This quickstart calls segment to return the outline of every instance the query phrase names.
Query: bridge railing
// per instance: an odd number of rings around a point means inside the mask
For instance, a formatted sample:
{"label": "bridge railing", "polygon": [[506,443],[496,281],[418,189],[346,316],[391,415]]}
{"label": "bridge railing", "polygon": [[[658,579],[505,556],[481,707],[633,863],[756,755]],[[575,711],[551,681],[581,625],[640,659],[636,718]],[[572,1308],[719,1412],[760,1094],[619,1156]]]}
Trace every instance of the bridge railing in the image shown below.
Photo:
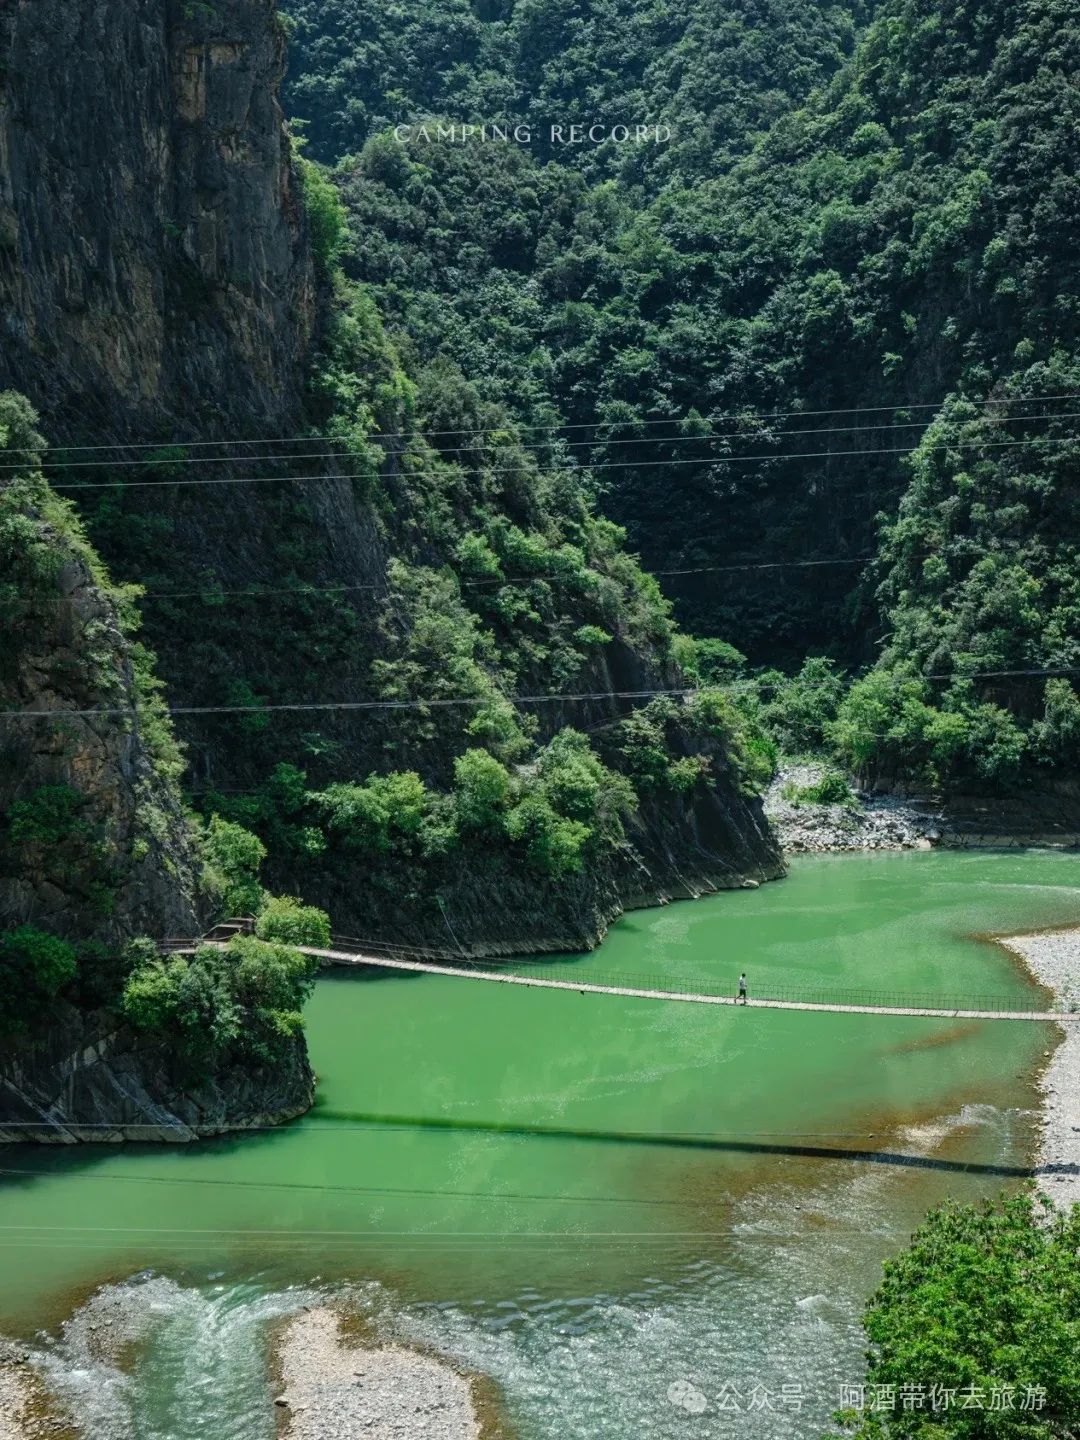
{"label": "bridge railing", "polygon": [[[361,962],[364,953],[373,957],[428,962],[466,974],[519,975],[523,978],[556,980],[567,985],[585,984],[673,993],[735,997],[737,977],[677,974],[670,971],[634,972],[596,969],[590,962],[586,971],[576,972],[574,961],[534,961],[527,957],[482,958],[474,959],[431,947],[374,944],[335,934],[333,948],[356,951]],[[860,1005],[888,1008],[970,1010],[1031,1013],[1065,1012],[1066,1007],[1052,999],[969,991],[912,991],[895,988],[856,987],[824,985],[779,985],[767,982],[759,989],[750,984],[750,999],[835,1006]]]}

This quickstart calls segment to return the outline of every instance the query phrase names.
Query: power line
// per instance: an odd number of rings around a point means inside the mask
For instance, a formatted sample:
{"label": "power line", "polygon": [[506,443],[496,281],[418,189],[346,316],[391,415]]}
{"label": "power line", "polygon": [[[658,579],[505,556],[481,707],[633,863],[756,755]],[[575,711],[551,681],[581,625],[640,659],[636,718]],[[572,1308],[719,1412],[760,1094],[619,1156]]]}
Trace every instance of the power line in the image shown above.
{"label": "power line", "polygon": [[[700,414],[693,418],[711,421],[726,419],[747,421],[763,419],[794,418],[881,413],[915,410],[940,409],[951,400],[978,407],[1037,404],[1080,399],[1080,391],[1050,395],[989,397],[982,400],[955,394],[933,402],[902,401],[890,405],[834,407],[808,410],[797,409],[771,412],[738,410]],[[575,430],[634,424],[639,426],[674,425],[694,422],[688,414],[648,420],[625,417],[599,417],[593,421],[568,423],[554,421],[546,423],[524,422],[509,418],[501,424],[487,427],[464,427],[456,429],[384,431],[378,438],[409,438],[418,433],[430,436],[499,434],[515,430]],[[115,442],[92,445],[59,445],[51,447],[65,452],[80,453],[114,449],[139,450],[244,445],[285,445],[320,441],[333,442],[342,439],[338,435],[318,433],[310,435],[193,441],[171,440],[140,442]],[[40,447],[8,447],[7,453],[42,454]]]}
{"label": "power line", "polygon": [[[703,434],[646,437],[636,436],[617,439],[598,439],[570,442],[561,446],[564,451],[639,444],[681,444],[743,438],[768,442],[782,436],[893,432],[908,428],[926,429],[930,420],[863,426],[804,427],[779,430],[758,436],[735,436],[727,432],[710,431]],[[159,464],[165,466],[227,464],[251,464],[261,462],[286,464],[304,460],[358,458],[348,448],[341,448],[293,456],[269,455],[238,456],[233,455],[189,456],[140,459],[73,461],[42,461],[49,471],[78,469],[123,468]],[[958,425],[978,423],[1011,423],[1080,418],[1080,412],[1046,412],[1034,415],[984,416],[962,419],[950,419],[947,423]],[[481,452],[485,447],[473,445],[448,446],[447,450],[456,454]],[[551,441],[544,444],[516,446],[520,450],[533,451],[551,448]],[[366,437],[372,444],[395,436],[374,432]],[[20,464],[0,465],[0,473],[25,468]],[[157,447],[185,449],[190,447],[179,441],[176,447]],[[423,438],[424,432],[417,431],[414,438]],[[324,443],[320,436],[311,443]]]}
{"label": "power line", "polygon": [[[212,714],[341,711],[385,711],[480,706],[491,703],[493,698],[512,705],[552,704],[667,697],[686,699],[717,692],[717,686],[685,686],[681,687],[546,694],[457,697],[430,697],[418,699],[375,699],[317,702],[306,701],[235,705],[169,706],[164,708],[172,715],[207,715]],[[1010,669],[903,676],[899,678],[951,681],[971,679],[1042,676],[1059,678],[1080,673],[1080,667],[1061,667],[1046,669]],[[141,712],[136,706],[73,709],[49,709],[0,710],[0,718],[38,718],[137,717]],[[892,732],[857,732],[886,735]]]}
{"label": "power line", "polygon": [[[386,582],[366,582],[357,584],[338,583],[322,586],[303,583],[292,586],[230,590],[214,588],[211,584],[200,590],[176,591],[160,591],[144,590],[135,599],[140,602],[145,599],[203,598],[213,600],[226,597],[261,597],[273,595],[290,595],[299,598],[311,595],[359,591],[387,591]],[[646,571],[648,575],[669,577],[711,573],[862,564],[875,560],[877,555],[856,557],[838,557],[800,561],[749,562],[716,566],[684,567]],[[458,581],[462,589],[491,586],[526,585],[538,582],[572,583],[567,576],[551,572],[527,576],[495,577]],[[34,597],[27,595],[21,597],[27,604],[48,603],[62,604],[71,602],[69,596]],[[620,578],[601,571],[588,570],[590,576],[619,583]],[[118,583],[138,585],[138,581]]]}
{"label": "power line", "polygon": [[[396,710],[422,708],[429,706],[446,707],[483,705],[491,702],[491,696],[445,698],[435,697],[423,700],[373,700],[326,702],[291,702],[266,705],[168,707],[170,714],[198,714],[287,711],[358,710]],[[617,698],[624,699],[649,698],[664,695],[683,697],[698,693],[694,687],[629,691],[604,691],[524,696],[500,696],[496,697],[512,704],[557,703],[571,701],[587,701]],[[46,710],[0,711],[0,717],[9,716],[46,717],[135,716],[140,712],[134,707],[108,707],[76,710]]]}
{"label": "power line", "polygon": [[[720,465],[734,463],[772,464],[798,459],[831,460],[853,457],[903,455],[918,452],[984,450],[1036,444],[1074,444],[1080,441],[1080,435],[1063,437],[1027,437],[1022,439],[959,444],[945,443],[899,447],[798,452],[779,452],[768,455],[728,455],[678,460],[667,459],[634,461],[599,465],[595,467],[604,471],[661,467]],[[340,474],[319,473],[292,476],[210,477],[192,480],[164,478],[152,480],[79,482],[50,486],[54,491],[78,491],[103,488],[114,489],[304,482],[315,480],[347,481],[356,477]],[[441,472],[410,470],[402,473],[405,479],[442,479]],[[490,470],[489,475],[516,474],[519,470],[518,465]],[[581,471],[565,470],[554,473],[571,477]]]}

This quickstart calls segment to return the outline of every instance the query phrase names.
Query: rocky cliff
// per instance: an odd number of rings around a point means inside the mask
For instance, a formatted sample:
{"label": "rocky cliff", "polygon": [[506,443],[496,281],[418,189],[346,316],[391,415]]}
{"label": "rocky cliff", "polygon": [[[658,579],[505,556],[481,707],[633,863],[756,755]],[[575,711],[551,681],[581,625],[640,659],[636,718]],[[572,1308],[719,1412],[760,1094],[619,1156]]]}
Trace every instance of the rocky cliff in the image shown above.
{"label": "rocky cliff", "polygon": [[[710,734],[663,750],[669,772],[690,763],[693,785],[650,779],[617,844],[595,844],[572,875],[547,876],[525,862],[525,841],[484,847],[466,834],[404,881],[380,844],[360,852],[329,831],[312,795],[386,771],[418,775],[427,788],[432,832],[452,806],[455,763],[467,747],[485,745],[510,765],[516,794],[536,790],[536,748],[566,726],[603,733],[636,710],[611,692],[678,688],[667,605],[556,455],[540,455],[483,396],[483,383],[436,364],[420,371],[397,353],[370,301],[335,272],[335,253],[347,242],[329,182],[311,173],[302,184],[277,99],[284,45],[271,0],[151,3],[141,0],[39,0],[0,7],[0,299],[6,333],[0,377],[30,394],[54,437],[86,448],[48,456],[49,480],[70,495],[115,577],[145,585],[142,614],[190,761],[185,779],[198,803],[258,831],[270,850],[269,880],[327,906],[339,931],[446,941],[446,913],[455,913],[457,942],[478,951],[591,946],[622,908],[782,874],[781,858],[731,749]],[[579,824],[534,794],[531,821],[564,828]],[[517,694],[592,695],[593,699],[518,707]],[[399,698],[418,708],[406,716],[362,707]],[[304,799],[278,803],[280,785],[306,787]],[[445,444],[445,435],[481,436],[481,444]],[[145,441],[170,443],[167,452],[130,448]]]}
{"label": "rocky cliff", "polygon": [[127,967],[126,949],[135,938],[198,934],[209,906],[197,844],[176,783],[182,764],[147,653],[134,638],[130,597],[111,583],[70,507],[55,496],[38,469],[33,413],[22,398],[3,393],[0,397],[0,806],[0,1139],[115,1139],[138,1125],[140,1138],[181,1139],[295,1115],[312,1103],[313,1083],[302,1037],[289,1047],[279,1068],[230,1063],[198,1076],[180,1058],[168,1035],[136,1033],[118,1019],[116,1005]]}
{"label": "rocky cliff", "polygon": [[280,1123],[304,1113],[314,1101],[315,1081],[302,1040],[290,1048],[283,1063],[258,1067],[240,1063],[223,1066],[206,1075],[192,1075],[168,1044],[118,1023],[113,1013],[62,1007],[55,1012],[47,1030],[39,1036],[8,1041],[0,1049],[0,1142],[107,1143],[121,1141],[184,1143],[199,1138]]}
{"label": "rocky cliff", "polygon": [[0,15],[0,384],[32,395],[54,436],[91,429],[104,440],[159,422],[164,410],[202,432],[241,425],[245,434],[297,412],[300,368],[314,325],[314,293],[303,215],[277,99],[284,47],[271,0],[5,0]]}

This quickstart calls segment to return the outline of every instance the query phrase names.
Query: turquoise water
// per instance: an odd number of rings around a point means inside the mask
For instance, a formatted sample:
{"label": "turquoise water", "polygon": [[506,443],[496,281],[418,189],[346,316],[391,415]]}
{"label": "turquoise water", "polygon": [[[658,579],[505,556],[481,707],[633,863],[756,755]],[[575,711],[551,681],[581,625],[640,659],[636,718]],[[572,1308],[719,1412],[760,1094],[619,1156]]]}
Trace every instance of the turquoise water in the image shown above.
{"label": "turquoise water", "polygon": [[[522,1437],[677,1435],[815,1436],[861,1368],[860,1307],[881,1266],[929,1206],[949,1194],[972,1198],[1017,1182],[1033,1146],[1033,1073],[1052,1037],[1046,1025],[736,1010],[490,985],[436,977],[366,980],[337,973],[321,979],[308,1018],[320,1099],[310,1117],[275,1132],[175,1149],[7,1149],[0,1195],[0,1329],[29,1335],[37,1329],[76,1411],[92,1417],[95,1438],[270,1440],[274,1417],[261,1350],[267,1326],[299,1302],[346,1287],[379,1332],[432,1344],[498,1381],[510,1422]],[[757,994],[787,985],[1003,995],[1030,1002],[1036,992],[1003,949],[972,935],[1080,922],[1077,860],[1056,853],[929,853],[822,857],[797,863],[785,882],[627,916],[597,953],[558,966],[586,980],[609,973],[666,974],[732,987],[743,968]],[[119,1360],[101,1352],[102,1332],[132,1335]],[[91,1328],[102,1304],[113,1321]]]}

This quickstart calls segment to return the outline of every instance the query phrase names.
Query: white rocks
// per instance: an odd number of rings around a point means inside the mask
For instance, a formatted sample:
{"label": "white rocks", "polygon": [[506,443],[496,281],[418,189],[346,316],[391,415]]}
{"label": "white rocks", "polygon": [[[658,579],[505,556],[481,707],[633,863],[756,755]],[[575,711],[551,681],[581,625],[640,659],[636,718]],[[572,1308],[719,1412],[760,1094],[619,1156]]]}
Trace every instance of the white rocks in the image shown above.
{"label": "white rocks", "polygon": [[356,1348],[342,1338],[340,1315],[326,1305],[295,1315],[277,1340],[276,1353],[284,1391],[275,1402],[283,1419],[281,1434],[291,1440],[441,1440],[478,1440],[480,1429],[468,1379],[444,1361],[400,1347]]}
{"label": "white rocks", "polygon": [[16,1345],[0,1339],[0,1440],[48,1440],[73,1437],[75,1432],[55,1413],[37,1372],[28,1362],[28,1356]]}
{"label": "white rocks", "polygon": [[779,770],[764,796],[764,808],[785,852],[796,853],[853,850],[928,848],[941,836],[941,817],[921,813],[908,804],[889,796],[869,797],[861,800],[856,808],[835,804],[796,804],[784,798],[783,790],[790,785],[803,788],[819,782],[827,770],[822,763],[800,762],[786,765]]}
{"label": "white rocks", "polygon": [[[1044,1097],[1044,1124],[1037,1175],[1041,1190],[1057,1205],[1065,1207],[1080,1201],[1080,1024],[1069,1024],[1040,1081]],[[1080,1002],[1080,928],[1060,931],[1010,937],[1001,943],[1021,957],[1038,982],[1052,989],[1067,1009]]]}

